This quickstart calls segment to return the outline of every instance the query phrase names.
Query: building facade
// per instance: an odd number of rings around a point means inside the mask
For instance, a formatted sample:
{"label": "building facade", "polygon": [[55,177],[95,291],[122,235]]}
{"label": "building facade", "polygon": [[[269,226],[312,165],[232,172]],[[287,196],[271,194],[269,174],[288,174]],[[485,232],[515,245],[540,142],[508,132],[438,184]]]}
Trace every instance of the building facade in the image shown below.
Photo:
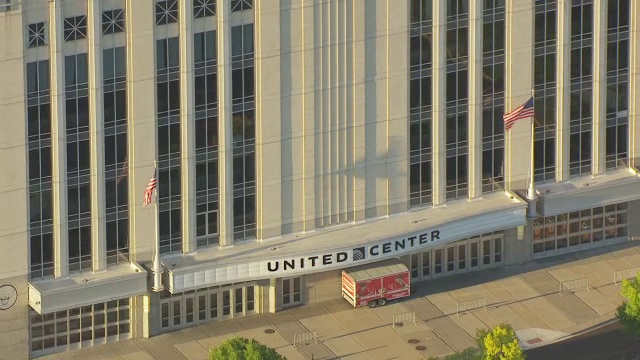
{"label": "building facade", "polygon": [[[640,229],[640,183],[637,165],[640,142],[640,3],[630,0],[422,0],[400,1],[378,0],[11,0],[0,3],[0,244],[0,358],[27,358],[130,338],[147,337],[202,323],[340,298],[340,271],[351,266],[397,257],[409,267],[414,282],[499,266],[518,265],[540,258],[633,240]],[[506,134],[501,117],[533,96],[535,100],[535,119],[520,121]],[[151,261],[156,250],[161,254],[163,292],[152,292]],[[528,218],[526,192],[533,160],[537,216]],[[158,195],[151,206],[143,206],[143,192],[154,173],[158,180]]]}

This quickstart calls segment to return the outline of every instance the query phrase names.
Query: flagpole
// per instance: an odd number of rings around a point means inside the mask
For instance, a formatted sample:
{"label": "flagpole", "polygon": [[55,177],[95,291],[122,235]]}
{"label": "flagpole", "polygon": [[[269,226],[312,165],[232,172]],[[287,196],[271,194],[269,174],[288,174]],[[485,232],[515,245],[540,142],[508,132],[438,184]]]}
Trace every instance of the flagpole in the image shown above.
{"label": "flagpole", "polygon": [[154,281],[152,290],[155,292],[160,292],[164,290],[164,286],[162,282],[162,267],[160,262],[159,249],[159,177],[157,171],[157,161],[154,161],[154,177],[156,177],[155,202],[154,200],[154,246],[153,267],[152,271],[154,276]]}
{"label": "flagpole", "polygon": [[[530,176],[527,193],[527,198],[529,201],[528,213],[528,217],[536,217],[537,215],[536,203],[537,195],[535,189],[535,181],[534,177],[535,171],[535,164],[534,160],[535,148],[535,113],[531,121],[531,144],[530,167]],[[531,92],[532,100],[534,97],[534,89]],[[535,99],[534,102],[535,105]]]}

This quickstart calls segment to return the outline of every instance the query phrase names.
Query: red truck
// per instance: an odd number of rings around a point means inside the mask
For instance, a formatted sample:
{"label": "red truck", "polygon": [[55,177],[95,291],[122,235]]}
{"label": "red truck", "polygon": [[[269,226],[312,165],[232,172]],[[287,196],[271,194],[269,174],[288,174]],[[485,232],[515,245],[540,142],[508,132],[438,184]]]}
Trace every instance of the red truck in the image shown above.
{"label": "red truck", "polygon": [[383,261],[347,269],[342,271],[342,297],[344,298],[355,307],[368,305],[371,308],[385,305],[387,301],[400,298],[405,297],[410,295],[410,274],[408,268],[396,258]]}

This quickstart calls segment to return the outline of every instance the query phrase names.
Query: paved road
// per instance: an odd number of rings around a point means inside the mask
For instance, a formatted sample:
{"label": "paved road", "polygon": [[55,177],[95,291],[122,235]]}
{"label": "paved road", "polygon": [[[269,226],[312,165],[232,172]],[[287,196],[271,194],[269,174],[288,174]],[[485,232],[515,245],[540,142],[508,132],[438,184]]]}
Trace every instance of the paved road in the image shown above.
{"label": "paved road", "polygon": [[566,360],[570,359],[589,360],[640,360],[640,339],[634,337],[626,333],[622,332],[620,324],[617,322],[601,328],[573,338],[565,341],[527,351],[527,360]]}

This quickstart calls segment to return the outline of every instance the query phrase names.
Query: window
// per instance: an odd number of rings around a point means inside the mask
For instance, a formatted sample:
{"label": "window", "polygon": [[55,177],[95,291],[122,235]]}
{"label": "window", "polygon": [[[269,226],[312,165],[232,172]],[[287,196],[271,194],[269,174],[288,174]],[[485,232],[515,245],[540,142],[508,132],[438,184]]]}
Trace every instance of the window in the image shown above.
{"label": "window", "polygon": [[254,38],[253,34],[254,28],[253,24],[244,24],[246,25],[232,26],[231,31],[232,61],[240,60],[244,58],[249,59],[253,58],[254,49],[253,38]]}
{"label": "window", "polygon": [[534,155],[535,153],[534,176],[535,182],[555,181],[555,135],[556,121],[555,117],[556,77],[556,46],[557,28],[556,24],[557,10],[557,0],[537,1],[535,7],[535,39],[534,52],[535,126]]}
{"label": "window", "polygon": [[114,10],[106,11],[102,13],[102,31],[104,35],[111,34],[116,34],[114,33],[124,32],[125,28],[124,11],[123,9]]}
{"label": "window", "polygon": [[28,26],[28,42],[27,46],[30,48],[47,45],[46,32],[46,25],[43,21],[38,23],[30,24]]}
{"label": "window", "polygon": [[607,71],[606,110],[606,133],[605,138],[606,166],[608,170],[628,166],[628,145],[629,121],[628,117],[629,101],[629,20],[630,4],[628,0],[608,0],[608,6],[607,55],[606,59]]}
{"label": "window", "polygon": [[253,8],[253,0],[231,0],[231,8],[232,12],[242,11],[247,10],[249,10]]}
{"label": "window", "polygon": [[28,100],[27,115],[28,154],[29,212],[29,226],[30,278],[34,279],[53,276],[53,255],[51,174],[52,170],[51,148],[50,143],[51,133],[49,82],[49,64],[48,60],[36,62],[28,63],[26,67],[27,74],[26,95]]}
{"label": "window", "polygon": [[483,12],[483,81],[482,96],[483,100],[482,125],[482,188],[484,193],[502,190],[504,186],[504,123],[502,117],[504,110],[504,99],[505,67],[504,62],[505,50],[505,9],[504,2],[495,2],[486,2]]}
{"label": "window", "polygon": [[216,4],[215,0],[194,0],[193,7],[194,18],[202,18],[210,16],[215,16]]}
{"label": "window", "polygon": [[576,176],[591,173],[591,148],[592,136],[591,132],[592,114],[592,92],[593,82],[592,75],[593,33],[592,29],[593,15],[593,0],[585,0],[573,4],[571,10],[571,40],[570,71],[571,83],[570,112],[570,142],[569,146],[570,158],[569,168],[571,176]]}
{"label": "window", "polygon": [[107,254],[107,264],[111,265],[129,261],[128,210],[128,164],[127,147],[128,143],[126,103],[126,59],[124,46],[103,50],[104,131],[105,206]]}
{"label": "window", "polygon": [[158,71],[162,70],[173,71],[177,70],[179,66],[179,41],[178,37],[171,37],[173,38],[162,39],[156,40],[157,61],[157,65]]}
{"label": "window", "polygon": [[233,162],[233,185],[234,197],[233,201],[234,231],[234,238],[237,240],[255,237],[256,229],[256,222],[255,209],[256,205],[255,184],[255,123],[253,45],[253,23],[240,26],[231,27],[232,67],[232,92],[233,114],[232,118],[233,146],[234,157]]}
{"label": "window", "polygon": [[29,329],[32,355],[38,357],[52,353],[68,351],[79,347],[81,342],[93,340],[93,344],[123,340],[130,338],[130,306],[128,297],[105,303],[101,303],[39,315],[34,310],[30,310],[30,324]]}
{"label": "window", "polygon": [[301,277],[282,279],[282,302],[283,306],[289,306],[301,303],[302,302],[301,291]]}
{"label": "window", "polygon": [[218,228],[218,116],[216,50],[216,31],[209,31],[194,34],[194,66],[196,70],[195,81],[195,102],[196,112],[195,116],[196,166],[196,221],[197,247],[204,247],[219,244]]}
{"label": "window", "polygon": [[[576,246],[583,245],[608,239],[623,238],[627,236],[627,228],[628,224],[626,203],[620,203],[601,207],[551,216],[544,218],[540,217],[534,220],[533,225],[534,232],[533,249],[533,254],[543,254],[551,251],[564,249],[575,250]],[[556,254],[552,252],[550,255]]]}
{"label": "window", "polygon": [[160,253],[180,252],[182,246],[181,207],[180,199],[181,189],[180,168],[181,144],[180,113],[179,53],[179,41],[177,37],[166,39],[160,39],[156,41],[157,60],[157,142],[158,146],[159,202],[159,215]]}
{"label": "window", "polygon": [[169,0],[165,1],[156,1],[155,11],[156,25],[161,25],[165,24],[174,23],[178,21],[178,5],[177,0]]}
{"label": "window", "polygon": [[468,0],[459,0],[447,2],[446,37],[447,67],[446,74],[446,125],[445,129],[446,145],[446,199],[452,199],[465,198],[468,194],[468,172],[467,168],[468,138],[468,118],[467,114],[468,94]]}
{"label": "window", "polygon": [[409,173],[410,181],[409,194],[411,206],[420,206],[432,204],[432,144],[431,140],[432,132],[432,68],[433,64],[432,55],[432,2],[428,0],[412,0],[411,5],[410,58],[410,77],[409,81],[410,111],[409,123],[410,133],[410,163]]}
{"label": "window", "polygon": [[411,0],[411,9],[410,7],[411,16],[410,20],[412,24],[418,24],[422,22],[432,20],[432,5],[431,0]]}
{"label": "window", "polygon": [[71,41],[78,40],[86,38],[87,25],[86,24],[86,16],[77,16],[64,19],[64,41]]}
{"label": "window", "polygon": [[161,253],[177,252],[181,250],[181,245],[182,241],[181,234],[182,228],[181,228],[180,187],[180,166],[170,168],[170,170],[160,169],[159,174],[159,201],[160,205],[159,220],[160,249]]}
{"label": "window", "polygon": [[68,242],[69,272],[76,272],[91,270],[92,266],[91,261],[91,226],[84,226],[71,228],[71,224],[68,233]]}
{"label": "window", "polygon": [[87,61],[87,53],[70,55],[65,57],[65,100],[66,149],[68,225],[68,263],[70,272],[79,272],[92,270],[91,239],[91,211],[90,174],[89,111]]}

